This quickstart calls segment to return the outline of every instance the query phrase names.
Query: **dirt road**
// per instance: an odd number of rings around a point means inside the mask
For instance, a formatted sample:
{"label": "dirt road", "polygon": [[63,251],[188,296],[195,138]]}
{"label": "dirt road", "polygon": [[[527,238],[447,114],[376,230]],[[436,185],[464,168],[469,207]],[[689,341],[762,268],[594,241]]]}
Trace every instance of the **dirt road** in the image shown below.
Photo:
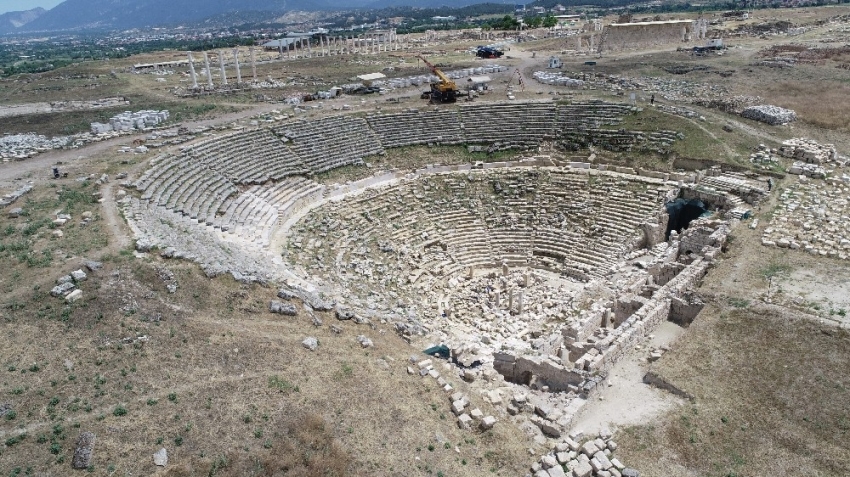
{"label": "dirt road", "polygon": [[[58,150],[47,152],[23,161],[16,161],[0,164],[0,190],[13,187],[13,181],[31,175],[43,173],[45,178],[49,176],[51,167],[59,162],[66,164],[73,164],[90,158],[123,145],[131,145],[134,139],[143,137],[148,133],[133,134],[91,144],[78,149]],[[182,124],[189,128],[206,127],[218,125],[250,117],[277,109],[281,109],[285,105],[270,103],[261,103],[240,111],[229,113],[214,118],[183,122]]]}

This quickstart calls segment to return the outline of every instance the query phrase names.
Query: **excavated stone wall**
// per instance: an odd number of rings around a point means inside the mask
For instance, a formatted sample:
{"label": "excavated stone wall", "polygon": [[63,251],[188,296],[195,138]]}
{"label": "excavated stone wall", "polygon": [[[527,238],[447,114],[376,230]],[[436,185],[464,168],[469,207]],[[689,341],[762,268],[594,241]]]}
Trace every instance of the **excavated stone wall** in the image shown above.
{"label": "excavated stone wall", "polygon": [[695,27],[694,21],[678,21],[614,24],[606,26],[603,35],[604,39],[599,46],[599,53],[644,49],[658,46],[679,44],[694,39]]}

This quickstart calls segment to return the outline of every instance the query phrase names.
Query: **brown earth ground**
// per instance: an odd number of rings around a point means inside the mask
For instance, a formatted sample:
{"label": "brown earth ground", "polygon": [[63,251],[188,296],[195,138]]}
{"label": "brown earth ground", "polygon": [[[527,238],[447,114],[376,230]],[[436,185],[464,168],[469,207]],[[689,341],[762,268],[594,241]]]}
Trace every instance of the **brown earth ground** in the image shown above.
{"label": "brown earth ground", "polygon": [[[15,413],[0,419],[0,472],[67,476],[76,437],[81,430],[97,433],[92,475],[524,475],[533,459],[527,450],[544,451],[506,421],[485,433],[460,431],[454,423],[446,395],[430,381],[406,375],[408,355],[416,352],[385,324],[344,326],[341,335],[327,330],[332,317],[319,314],[326,326],[316,329],[303,311],[296,318],[277,318],[265,311],[275,289],[239,284],[227,278],[207,279],[195,265],[134,254],[111,195],[119,185],[103,188],[104,202],[94,201],[92,181],[75,181],[76,176],[143,170],[147,158],[118,155],[115,147],[133,141],[128,137],[78,150],[51,153],[23,162],[0,165],[4,193],[25,180],[34,180],[35,190],[17,203],[29,214],[19,219],[0,218],[0,290],[0,404],[10,403]],[[651,370],[694,398],[617,428],[621,460],[651,476],[847,475],[850,471],[850,393],[845,370],[850,366],[850,342],[844,317],[850,306],[844,276],[850,276],[850,268],[841,262],[766,248],[759,244],[760,231],[736,227],[728,249],[699,290],[709,304],[693,324],[673,340],[672,349]],[[690,106],[705,116],[707,121],[689,121],[648,108],[630,119],[629,127],[683,130],[686,136],[668,156],[614,154],[596,150],[600,161],[672,169],[680,158],[748,166],[747,156],[759,142],[774,146],[788,137],[807,136],[849,150],[848,70],[810,63],[783,70],[752,66],[762,49],[792,42],[792,38],[734,38],[724,56],[700,58],[670,51],[632,52],[598,58],[597,73],[672,77],[662,68],[674,64],[709,66],[675,78],[724,85],[736,94],[759,94],[769,103],[796,109],[801,119],[793,125],[770,128],[717,111]],[[281,106],[256,102],[248,95],[209,100],[177,99],[169,90],[180,83],[177,74],[163,86],[151,76],[125,73],[128,64],[172,56],[172,52],[108,64],[81,64],[58,72],[0,81],[0,104],[127,95],[134,109],[153,107],[182,111],[180,122],[227,123]],[[302,60],[260,65],[258,76],[299,77],[315,89],[401,62],[398,56],[383,56]],[[414,148],[374,159],[373,167],[327,174],[323,181],[344,181],[383,167],[472,160],[466,151]],[[544,99],[544,88],[529,78],[562,43],[545,40],[515,46],[501,63],[520,68],[528,80],[518,99]],[[48,115],[0,122],[4,131],[58,134],[76,131],[110,111],[93,111],[70,116]],[[84,258],[105,262],[83,285],[84,299],[69,306],[47,294],[57,277],[78,268]],[[756,19],[785,19],[802,24],[849,13],[847,8],[758,11]],[[417,91],[409,91],[396,103],[369,96],[355,110],[421,106]],[[459,67],[477,64],[449,47],[433,60]],[[49,218],[60,209],[75,217],[55,239]],[[72,178],[53,181],[46,178],[49,165],[64,161]],[[166,446],[170,462],[166,472],[153,466],[152,453]],[[605,91],[564,92],[563,97],[620,99]],[[509,77],[503,76],[483,100],[503,99]],[[827,35],[828,26],[817,26],[793,41],[815,41]],[[62,74],[98,74],[96,89],[86,80],[62,82]],[[319,350],[310,354],[299,343],[307,335],[319,337]],[[565,71],[581,71],[586,57],[565,58]],[[165,269],[175,274],[177,293],[165,291]],[[409,57],[398,75],[424,71]],[[771,201],[756,212],[764,227],[774,205]],[[354,337],[368,335],[376,347],[362,350]],[[78,221],[83,211],[93,211],[94,221],[83,227]],[[307,91],[307,86],[292,86],[278,95]]]}

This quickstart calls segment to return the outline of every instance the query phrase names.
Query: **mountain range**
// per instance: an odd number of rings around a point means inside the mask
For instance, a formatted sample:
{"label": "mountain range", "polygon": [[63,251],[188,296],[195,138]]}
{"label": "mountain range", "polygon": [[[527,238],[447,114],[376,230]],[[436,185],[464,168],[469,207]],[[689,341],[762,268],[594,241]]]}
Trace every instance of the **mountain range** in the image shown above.
{"label": "mountain range", "polygon": [[47,11],[43,8],[39,7],[30,10],[22,11],[8,12],[0,15],[0,34],[4,34],[18,31],[23,27],[40,17]]}
{"label": "mountain range", "polygon": [[210,17],[235,12],[268,12],[269,20],[287,11],[345,10],[350,9],[373,9],[398,6],[429,7],[451,6],[460,7],[483,2],[487,0],[454,0],[450,2],[443,0],[348,0],[343,2],[330,0],[114,0],[66,0],[50,10],[36,9],[25,12],[10,12],[0,16],[0,33],[61,31],[74,30],[105,30],[138,28],[196,23]]}

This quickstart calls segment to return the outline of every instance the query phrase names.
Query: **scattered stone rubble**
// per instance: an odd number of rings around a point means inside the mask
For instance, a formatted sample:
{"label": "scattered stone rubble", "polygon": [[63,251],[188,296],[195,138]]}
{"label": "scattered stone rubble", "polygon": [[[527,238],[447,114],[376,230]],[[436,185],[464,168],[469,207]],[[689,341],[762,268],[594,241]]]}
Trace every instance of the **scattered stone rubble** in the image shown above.
{"label": "scattered stone rubble", "polygon": [[4,161],[13,160],[21,160],[29,158],[43,152],[55,149],[60,149],[69,145],[72,141],[71,136],[60,136],[49,138],[43,135],[32,133],[22,134],[5,135],[0,138],[0,156]]}
{"label": "scattered stone rubble", "polygon": [[0,106],[0,117],[5,117],[34,114],[53,113],[72,111],[87,110],[116,107],[122,105],[130,104],[124,97],[109,97],[95,100],[81,101],[75,101],[77,100],[18,104],[5,106]]}
{"label": "scattered stone rubble", "polygon": [[174,273],[170,270],[166,268],[162,267],[157,267],[157,273],[159,278],[163,281],[166,286],[168,293],[175,293],[177,290],[178,284]]}
{"label": "scattered stone rubble", "polygon": [[575,80],[576,84],[568,81],[566,85],[588,90],[606,90],[622,96],[627,92],[640,92],[644,100],[648,100],[651,94],[670,102],[691,103],[708,107],[715,107],[721,104],[729,107],[730,101],[736,104],[735,112],[740,112],[744,104],[751,104],[759,99],[748,97],[734,97],[727,88],[721,85],[706,83],[698,83],[674,78],[645,76],[635,77],[582,72],[541,72],[539,82],[549,84],[553,79],[557,85],[559,81]]}
{"label": "scattered stone rubble", "polygon": [[[91,143],[107,140],[123,134],[136,134],[136,128],[126,130],[111,130],[100,133],[84,132],[68,136],[58,136],[51,138],[33,133],[0,136],[0,158],[5,162],[13,160],[24,160],[44,152],[56,149],[76,149]],[[164,136],[153,135],[154,139],[161,137],[175,137],[173,139],[159,143],[154,143],[155,145],[178,144],[187,140],[190,136],[181,135],[177,138],[177,134],[170,135],[166,132]]]}
{"label": "scattered stone rubble", "polygon": [[271,300],[269,307],[269,312],[289,316],[294,316],[297,314],[297,310],[294,304],[275,300]]}
{"label": "scattered stone rubble", "polygon": [[[0,199],[0,207],[5,207],[12,204],[21,197],[32,190],[33,187],[31,183],[22,186],[10,193],[3,195]],[[20,212],[16,215],[20,215]],[[15,217],[9,217],[12,218],[17,218]]]}
{"label": "scattered stone rubble", "polygon": [[93,432],[82,432],[77,440],[72,462],[72,467],[75,469],[85,469],[92,465],[93,452],[96,436]]}
{"label": "scattered stone rubble", "polygon": [[[478,408],[473,406],[469,396],[461,392],[454,392],[454,387],[449,380],[441,376],[440,372],[434,366],[434,360],[430,359],[421,360],[415,356],[410,357],[410,364],[407,369],[409,375],[418,375],[423,378],[432,378],[448,394],[452,412],[456,416],[458,428],[470,430],[477,426],[481,430],[488,430],[493,428],[498,421],[494,416],[486,415]],[[452,366],[444,363],[444,370],[451,370]]]}
{"label": "scattered stone rubble", "polygon": [[624,465],[613,455],[618,447],[610,432],[603,430],[598,437],[584,440],[582,432],[574,432],[553,444],[550,452],[542,456],[531,468],[534,477],[639,477],[639,472]]}
{"label": "scattered stone rubble", "polygon": [[770,105],[758,105],[756,106],[750,106],[746,108],[741,112],[741,116],[746,118],[773,125],[783,125],[797,120],[797,114],[792,110]]}
{"label": "scattered stone rubble", "polygon": [[763,230],[762,245],[803,251],[813,254],[846,260],[850,255],[850,206],[850,176],[845,174],[840,178],[828,180],[810,180],[802,176],[798,182],[787,187],[779,197],[780,204],[767,227]]}

